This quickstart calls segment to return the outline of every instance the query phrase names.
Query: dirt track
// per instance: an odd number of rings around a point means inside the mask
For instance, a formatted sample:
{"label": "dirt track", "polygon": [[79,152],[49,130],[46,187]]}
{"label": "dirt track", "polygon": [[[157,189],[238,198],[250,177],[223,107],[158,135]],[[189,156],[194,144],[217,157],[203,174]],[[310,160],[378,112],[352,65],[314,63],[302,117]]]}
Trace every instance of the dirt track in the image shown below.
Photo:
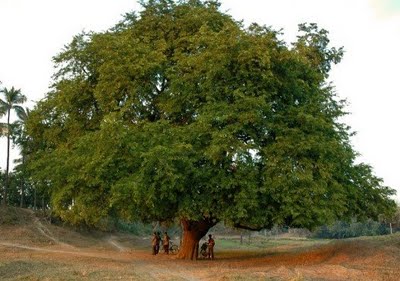
{"label": "dirt track", "polygon": [[322,245],[307,246],[295,244],[251,251],[235,250],[223,250],[216,248],[217,259],[213,261],[201,260],[196,262],[176,260],[174,256],[161,254],[157,256],[151,256],[148,240],[123,234],[107,235],[96,234],[92,235],[84,235],[59,227],[49,225],[35,219],[31,225],[0,226],[0,280],[165,280],[399,280],[400,272],[400,234],[385,237],[356,239]]}

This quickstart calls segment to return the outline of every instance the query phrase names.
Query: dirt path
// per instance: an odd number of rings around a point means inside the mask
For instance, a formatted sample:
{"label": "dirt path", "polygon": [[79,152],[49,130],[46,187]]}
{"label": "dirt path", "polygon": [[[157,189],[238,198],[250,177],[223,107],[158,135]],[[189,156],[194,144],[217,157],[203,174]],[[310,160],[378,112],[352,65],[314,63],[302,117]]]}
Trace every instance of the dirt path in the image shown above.
{"label": "dirt path", "polygon": [[121,252],[127,251],[128,249],[120,244],[120,243],[117,242],[115,236],[110,236],[107,240],[106,238],[106,242],[110,244]]}
{"label": "dirt path", "polygon": [[[337,246],[333,245],[318,247],[309,251],[289,251],[270,253],[258,257],[248,258],[242,256],[238,253],[221,252],[219,257],[216,261],[201,260],[196,262],[176,260],[173,256],[162,255],[153,256],[147,251],[142,250],[130,249],[118,242],[118,237],[110,236],[107,241],[115,250],[81,249],[76,247],[72,250],[70,245],[58,244],[47,247],[35,247],[14,243],[0,242],[0,250],[5,250],[7,257],[12,259],[28,257],[43,261],[52,261],[58,263],[66,263],[78,272],[95,275],[101,273],[112,278],[114,272],[120,274],[121,278],[131,277],[127,280],[232,280],[267,280],[271,278],[275,280],[397,280],[400,272],[395,266],[400,260],[388,257],[386,253],[380,252],[363,257],[363,251],[356,254],[362,258],[354,259],[355,253],[360,250],[358,246],[342,245]],[[84,270],[78,268],[82,265],[86,265]]]}
{"label": "dirt path", "polygon": [[48,224],[35,218],[30,223],[14,226],[0,226],[0,280],[26,280],[30,281],[47,280],[88,280],[92,281],[111,280],[161,280],[180,281],[184,280],[197,281],[214,280],[218,281],[239,280],[324,280],[328,281],[355,280],[367,280],[398,281],[400,274],[400,235],[374,238],[363,238],[326,244],[310,244],[300,241],[262,249],[222,249],[216,246],[216,261],[200,260],[196,262],[177,260],[174,255],[160,254],[156,256],[151,255],[148,239],[144,239],[125,234],[83,234]]}
{"label": "dirt path", "polygon": [[42,224],[40,220],[38,218],[34,218],[34,225],[36,228],[40,233],[41,234],[55,243],[61,245],[65,247],[71,248],[75,248],[75,247],[71,245],[66,243],[60,242],[48,228]]}
{"label": "dirt path", "polygon": [[[79,250],[77,251],[69,251],[58,249],[54,249],[39,247],[35,247],[24,245],[16,244],[14,243],[0,242],[0,246],[3,246],[9,248],[15,248],[24,249],[28,250],[41,252],[46,253],[56,253],[60,254],[79,255],[84,256],[99,257],[99,255],[94,254],[92,255],[88,253]],[[67,245],[67,247],[71,247],[73,246]]]}

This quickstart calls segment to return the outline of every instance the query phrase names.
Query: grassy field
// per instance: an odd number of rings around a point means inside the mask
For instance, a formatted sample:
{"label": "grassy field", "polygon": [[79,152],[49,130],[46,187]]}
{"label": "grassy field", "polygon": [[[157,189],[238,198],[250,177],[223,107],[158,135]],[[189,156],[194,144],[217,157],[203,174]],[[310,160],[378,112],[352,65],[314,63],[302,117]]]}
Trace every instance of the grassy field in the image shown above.
{"label": "grassy field", "polygon": [[151,255],[149,237],[140,237],[122,233],[80,232],[49,224],[36,216],[33,212],[26,210],[0,208],[0,280],[94,280],[198,280],[399,280],[400,272],[400,234],[376,237],[365,237],[337,241],[310,239],[291,237],[274,237],[254,236],[249,240],[247,236],[241,244],[239,236],[220,235],[216,233],[216,258],[213,262],[208,260],[188,261],[177,260],[174,255],[161,254],[156,256]]}

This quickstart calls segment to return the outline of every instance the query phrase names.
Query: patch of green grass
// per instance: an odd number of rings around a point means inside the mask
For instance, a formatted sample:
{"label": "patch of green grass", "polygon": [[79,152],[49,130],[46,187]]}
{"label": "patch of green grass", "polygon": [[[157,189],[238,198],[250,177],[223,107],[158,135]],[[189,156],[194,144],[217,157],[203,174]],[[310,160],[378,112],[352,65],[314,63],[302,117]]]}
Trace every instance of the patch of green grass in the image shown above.
{"label": "patch of green grass", "polygon": [[2,280],[7,280],[7,279],[11,280],[13,278],[22,274],[24,275],[36,271],[36,270],[41,267],[39,265],[23,261],[13,261],[8,263],[4,263],[4,262],[0,264],[0,275]]}
{"label": "patch of green grass", "polygon": [[0,225],[22,225],[26,223],[27,221],[31,221],[33,219],[32,218],[28,211],[23,209],[12,207],[7,206],[9,207],[0,206]]}
{"label": "patch of green grass", "polygon": [[364,241],[376,246],[380,247],[383,245],[400,249],[400,232],[388,235],[374,236],[367,236],[354,238],[350,238],[343,240],[346,241],[356,241],[354,242],[360,241]]}
{"label": "patch of green grass", "polygon": [[254,250],[259,249],[267,249],[287,245],[295,247],[307,247],[317,245],[325,244],[330,242],[332,240],[314,239],[271,239],[267,237],[256,237],[249,240],[245,238],[241,244],[240,239],[222,238],[217,240],[217,244],[218,248],[226,250],[235,249],[250,249]]}
{"label": "patch of green grass", "polygon": [[108,268],[104,269],[93,268],[89,267],[84,264],[81,265],[58,263],[33,261],[29,260],[17,260],[19,261],[4,262],[0,263],[0,280],[9,281],[13,280],[36,281],[46,280],[65,281],[69,281],[86,280],[90,281],[107,280],[129,280],[133,281],[154,280],[147,272],[139,272],[134,269],[116,270]]}

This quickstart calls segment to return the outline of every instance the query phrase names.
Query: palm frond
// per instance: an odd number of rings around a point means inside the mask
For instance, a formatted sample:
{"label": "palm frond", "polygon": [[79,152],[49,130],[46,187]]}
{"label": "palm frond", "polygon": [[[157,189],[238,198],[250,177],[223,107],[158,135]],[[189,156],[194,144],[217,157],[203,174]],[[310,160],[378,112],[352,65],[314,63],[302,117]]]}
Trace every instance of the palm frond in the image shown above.
{"label": "palm frond", "polygon": [[4,101],[0,99],[0,117],[6,114],[8,109],[8,104]]}
{"label": "palm frond", "polygon": [[14,109],[17,115],[20,120],[24,121],[26,120],[28,115],[27,114],[26,110],[21,106],[17,105],[13,105],[13,109]]}
{"label": "palm frond", "polygon": [[26,97],[22,94],[20,89],[15,89],[13,86],[11,89],[5,88],[4,87],[2,91],[4,94],[5,98],[4,102],[9,106],[15,104],[20,104],[25,102],[26,101]]}

